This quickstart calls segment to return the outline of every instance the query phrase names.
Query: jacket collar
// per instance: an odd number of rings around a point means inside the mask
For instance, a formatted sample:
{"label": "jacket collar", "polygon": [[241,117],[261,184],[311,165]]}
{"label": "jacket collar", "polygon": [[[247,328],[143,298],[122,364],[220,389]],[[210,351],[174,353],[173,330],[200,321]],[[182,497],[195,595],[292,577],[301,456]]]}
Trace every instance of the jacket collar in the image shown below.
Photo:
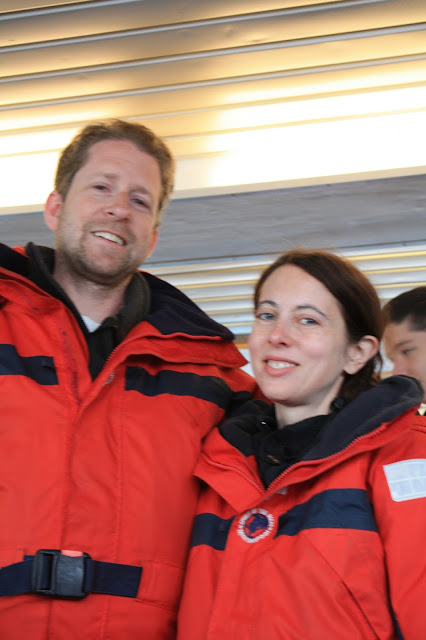
{"label": "jacket collar", "polygon": [[[150,310],[145,319],[144,330],[139,335],[149,336],[151,340],[152,353],[156,356],[157,350],[160,357],[164,356],[164,345],[156,347],[155,338],[173,338],[175,351],[178,347],[178,343],[182,343],[180,352],[175,354],[176,361],[184,358],[189,362],[213,362],[224,366],[241,367],[247,362],[232,343],[234,337],[231,331],[212,319],[184,294],[169,283],[148,273],[140,271],[151,293],[151,303]],[[32,287],[45,299],[45,303],[49,305],[55,300],[29,280],[29,260],[23,247],[12,249],[0,243],[0,270],[2,266],[9,274],[16,274],[16,280],[20,281],[24,287]],[[201,342],[197,340],[198,346],[194,344],[194,348],[189,348],[184,338],[200,338]],[[211,340],[215,343],[214,354],[211,348]],[[181,336],[183,340],[175,340]]]}
{"label": "jacket collar", "polygon": [[259,497],[290,484],[311,479],[329,468],[362,452],[376,449],[386,444],[411,427],[415,409],[421,401],[423,392],[418,380],[405,376],[394,376],[384,380],[374,388],[361,394],[337,413],[335,417],[325,425],[320,438],[299,462],[290,467],[265,491],[259,478],[252,444],[252,436],[265,420],[271,420],[271,408],[258,401],[250,401],[243,406],[238,415],[231,418],[219,429],[213,430],[207,437],[201,457],[195,471],[196,475],[205,481],[238,510],[248,508],[257,502]]}

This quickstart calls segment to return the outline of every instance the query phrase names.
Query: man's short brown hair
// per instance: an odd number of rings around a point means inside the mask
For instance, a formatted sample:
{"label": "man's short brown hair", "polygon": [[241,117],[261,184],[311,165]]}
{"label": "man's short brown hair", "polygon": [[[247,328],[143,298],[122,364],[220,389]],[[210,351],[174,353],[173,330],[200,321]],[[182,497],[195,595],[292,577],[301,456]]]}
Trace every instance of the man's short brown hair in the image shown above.
{"label": "man's short brown hair", "polygon": [[384,321],[386,325],[390,323],[400,324],[407,319],[412,331],[426,331],[426,286],[419,286],[419,287],[409,290],[388,301],[383,308]]}
{"label": "man's short brown hair", "polygon": [[175,164],[174,159],[167,145],[151,130],[143,125],[118,119],[112,119],[101,122],[95,122],[87,125],[79,132],[62,152],[58,162],[55,178],[55,188],[64,200],[70,188],[74,176],[87,161],[90,148],[98,142],[109,140],[122,140],[131,142],[138,148],[157,160],[160,170],[162,187],[157,215],[156,227],[160,224],[162,212],[168,201],[174,186]]}

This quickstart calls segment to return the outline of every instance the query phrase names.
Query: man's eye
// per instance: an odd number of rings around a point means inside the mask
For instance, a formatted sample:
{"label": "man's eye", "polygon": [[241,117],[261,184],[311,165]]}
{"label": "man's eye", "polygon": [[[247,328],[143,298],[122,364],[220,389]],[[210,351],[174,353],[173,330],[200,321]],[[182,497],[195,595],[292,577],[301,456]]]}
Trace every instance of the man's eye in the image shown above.
{"label": "man's eye", "polygon": [[402,354],[405,355],[407,355],[413,351],[414,351],[414,347],[410,347],[412,348],[409,348],[402,350]]}
{"label": "man's eye", "polygon": [[138,207],[141,207],[148,208],[149,205],[148,204],[146,201],[138,198],[134,198],[133,201]]}
{"label": "man's eye", "polygon": [[93,188],[100,191],[106,191],[107,189],[108,188],[104,185],[100,184],[96,184],[92,186],[94,187]]}

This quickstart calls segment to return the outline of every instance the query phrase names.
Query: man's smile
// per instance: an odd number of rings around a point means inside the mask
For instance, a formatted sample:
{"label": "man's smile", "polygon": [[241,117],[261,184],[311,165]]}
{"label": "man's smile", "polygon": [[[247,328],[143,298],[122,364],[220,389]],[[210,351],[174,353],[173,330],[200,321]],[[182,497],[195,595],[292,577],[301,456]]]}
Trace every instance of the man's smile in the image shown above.
{"label": "man's smile", "polygon": [[95,231],[91,233],[96,237],[100,237],[112,242],[120,245],[121,246],[125,246],[126,244],[125,240],[119,236],[113,233],[106,231]]}

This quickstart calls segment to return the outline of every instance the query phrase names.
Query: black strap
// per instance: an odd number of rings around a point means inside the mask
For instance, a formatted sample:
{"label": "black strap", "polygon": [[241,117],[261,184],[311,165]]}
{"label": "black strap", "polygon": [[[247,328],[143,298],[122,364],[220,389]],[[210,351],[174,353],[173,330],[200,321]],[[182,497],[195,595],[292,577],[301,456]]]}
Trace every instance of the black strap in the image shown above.
{"label": "black strap", "polygon": [[76,557],[71,557],[56,550],[41,550],[34,556],[25,556],[23,561],[3,567],[0,571],[0,597],[16,595],[32,592],[55,597],[72,598],[83,598],[90,592],[126,597],[136,597],[142,572],[142,567],[105,562],[93,560],[86,554]]}

